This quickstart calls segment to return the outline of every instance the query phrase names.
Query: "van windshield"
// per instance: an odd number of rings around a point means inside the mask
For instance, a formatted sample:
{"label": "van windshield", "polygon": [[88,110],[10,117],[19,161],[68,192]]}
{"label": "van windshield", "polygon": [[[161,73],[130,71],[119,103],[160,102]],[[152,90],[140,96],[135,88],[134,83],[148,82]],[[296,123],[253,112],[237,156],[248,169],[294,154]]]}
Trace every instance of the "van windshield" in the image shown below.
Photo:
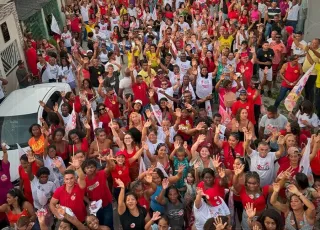
{"label": "van windshield", "polygon": [[0,118],[0,140],[10,146],[10,149],[17,149],[17,147],[16,143],[18,143],[21,147],[25,147],[28,145],[28,141],[31,137],[28,131],[30,126],[35,123],[37,123],[37,113],[33,113],[33,114],[15,116],[1,117]]}

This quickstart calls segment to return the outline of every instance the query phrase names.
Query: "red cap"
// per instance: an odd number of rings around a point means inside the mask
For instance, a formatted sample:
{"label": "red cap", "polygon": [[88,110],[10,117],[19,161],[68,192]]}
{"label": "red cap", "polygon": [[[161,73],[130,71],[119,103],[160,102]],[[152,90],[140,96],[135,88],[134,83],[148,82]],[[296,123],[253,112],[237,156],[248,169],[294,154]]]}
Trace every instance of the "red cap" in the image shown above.
{"label": "red cap", "polygon": [[285,28],[288,34],[292,34],[294,30],[295,29],[291,26],[286,26]]}
{"label": "red cap", "polygon": [[122,151],[119,151],[116,153],[116,157],[122,155],[125,157],[127,157],[127,154],[126,153]]}
{"label": "red cap", "polygon": [[242,54],[241,52],[241,57],[248,57],[249,56],[247,52],[243,52]]}
{"label": "red cap", "polygon": [[210,202],[212,206],[218,206],[222,204],[222,200],[218,193],[217,189],[213,188],[211,188],[207,189],[204,193],[209,197],[208,201]]}

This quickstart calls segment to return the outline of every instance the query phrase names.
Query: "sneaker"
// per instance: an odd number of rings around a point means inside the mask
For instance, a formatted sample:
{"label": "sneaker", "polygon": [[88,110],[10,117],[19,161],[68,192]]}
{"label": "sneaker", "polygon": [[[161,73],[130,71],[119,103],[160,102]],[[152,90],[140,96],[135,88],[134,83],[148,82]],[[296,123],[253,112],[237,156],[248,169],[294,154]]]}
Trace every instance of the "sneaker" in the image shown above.
{"label": "sneaker", "polygon": [[268,94],[268,97],[272,97],[272,94],[270,90],[269,90],[267,94]]}

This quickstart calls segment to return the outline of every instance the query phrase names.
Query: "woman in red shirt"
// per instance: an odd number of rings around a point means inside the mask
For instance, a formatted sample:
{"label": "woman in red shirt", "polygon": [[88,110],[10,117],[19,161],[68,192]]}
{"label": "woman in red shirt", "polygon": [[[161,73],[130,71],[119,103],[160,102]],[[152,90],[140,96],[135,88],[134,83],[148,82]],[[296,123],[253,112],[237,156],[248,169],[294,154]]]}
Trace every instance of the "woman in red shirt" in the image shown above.
{"label": "woman in red shirt", "polygon": [[73,92],[69,91],[71,92],[67,92],[66,94],[62,93],[62,97],[65,103],[68,103],[71,107],[72,109],[73,107],[74,106],[76,113],[80,113],[81,111],[81,103],[79,95],[77,97]]}
{"label": "woman in red shirt", "polygon": [[172,20],[174,16],[174,12],[173,14],[171,6],[167,3],[165,7],[164,17],[168,19],[171,19]]}
{"label": "woman in red shirt", "polygon": [[216,130],[214,138],[214,142],[218,147],[218,148],[222,149],[221,154],[224,158],[224,163],[223,161],[224,166],[228,169],[233,170],[233,165],[236,157],[244,157],[244,151],[243,142],[239,141],[239,135],[236,133],[231,133],[228,139],[228,141],[223,141],[219,139],[220,127],[219,129],[219,125],[216,129]]}
{"label": "woman in red shirt", "polygon": [[90,129],[89,127],[89,132],[87,132],[87,136],[86,136],[82,133],[76,129],[71,130],[68,134],[69,144],[69,153],[73,153],[71,154],[74,155],[74,153],[80,151],[82,152],[88,157],[89,144],[87,139],[90,134]]}
{"label": "woman in red shirt", "polygon": [[120,189],[117,184],[115,180],[120,179],[124,184],[126,189],[127,187],[127,190],[131,181],[130,174],[129,172],[130,166],[134,161],[138,160],[143,152],[144,148],[141,148],[140,150],[135,153],[135,155],[130,158],[128,156],[124,151],[121,151],[117,152],[115,156],[116,164],[110,164],[106,167],[110,168],[108,169],[111,173],[113,180],[114,189],[113,191],[113,195],[116,200],[118,200]]}
{"label": "woman in red shirt", "polygon": [[[243,207],[247,207],[248,204],[253,204],[253,206],[256,210],[256,216],[258,216],[264,211],[267,206],[267,202],[268,194],[273,192],[273,186],[267,185],[261,188],[260,185],[260,178],[258,173],[250,171],[246,173],[245,180],[245,185],[241,185],[239,182],[239,175],[244,171],[244,164],[242,166],[234,170],[233,184],[234,192],[240,195]],[[242,215],[242,229],[250,229],[247,221],[248,217],[246,212],[244,211]]]}
{"label": "woman in red shirt", "polygon": [[242,25],[248,26],[248,12],[245,8],[241,13],[239,18],[239,22],[241,26]]}
{"label": "woman in red shirt", "polygon": [[235,2],[232,2],[228,8],[228,17],[230,20],[231,21],[237,21],[239,17],[239,10],[238,10]]}
{"label": "woman in red shirt", "polygon": [[320,159],[320,135],[318,132],[317,136],[314,137],[312,152],[310,156],[310,164],[313,174],[317,176],[320,176],[320,169],[319,165]]}
{"label": "woman in red shirt", "polygon": [[55,145],[56,149],[56,154],[62,158],[66,166],[69,164],[69,150],[68,143],[67,141],[63,139],[65,135],[65,130],[62,128],[57,128],[54,132],[52,136],[52,139],[51,144]]}
{"label": "woman in red shirt", "polygon": [[110,121],[113,119],[113,115],[112,111],[108,108],[102,103],[101,103],[97,105],[97,109],[99,121],[102,122],[102,126],[104,129],[108,137],[111,133],[111,131],[109,125]]}

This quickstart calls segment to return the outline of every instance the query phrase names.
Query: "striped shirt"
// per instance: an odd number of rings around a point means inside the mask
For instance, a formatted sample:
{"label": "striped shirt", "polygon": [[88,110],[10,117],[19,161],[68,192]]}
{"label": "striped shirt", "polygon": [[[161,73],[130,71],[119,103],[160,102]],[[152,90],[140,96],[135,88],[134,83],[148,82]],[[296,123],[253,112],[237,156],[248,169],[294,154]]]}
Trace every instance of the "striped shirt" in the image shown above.
{"label": "striped shirt", "polygon": [[268,15],[269,19],[273,20],[275,15],[280,15],[281,13],[281,12],[280,8],[276,7],[277,8],[273,8],[269,7],[268,10]]}

